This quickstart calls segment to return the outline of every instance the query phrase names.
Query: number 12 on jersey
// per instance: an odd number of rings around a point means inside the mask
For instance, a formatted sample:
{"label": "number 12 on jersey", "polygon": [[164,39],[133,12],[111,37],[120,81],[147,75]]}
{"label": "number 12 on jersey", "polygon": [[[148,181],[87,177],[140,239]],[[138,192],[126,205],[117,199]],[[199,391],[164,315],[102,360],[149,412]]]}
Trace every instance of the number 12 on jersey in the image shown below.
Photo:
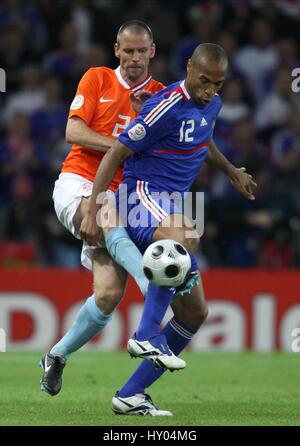
{"label": "number 12 on jersey", "polygon": [[195,139],[194,138],[193,136],[188,136],[192,133],[193,133],[195,125],[195,121],[193,120],[190,120],[186,121],[182,121],[182,123],[180,129],[180,133],[179,142],[191,142]]}

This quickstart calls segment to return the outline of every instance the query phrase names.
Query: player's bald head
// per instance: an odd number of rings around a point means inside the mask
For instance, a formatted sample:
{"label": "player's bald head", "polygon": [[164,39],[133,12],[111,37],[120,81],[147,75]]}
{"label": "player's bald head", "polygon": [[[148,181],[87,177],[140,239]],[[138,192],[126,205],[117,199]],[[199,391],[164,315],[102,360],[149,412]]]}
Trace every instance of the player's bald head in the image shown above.
{"label": "player's bald head", "polygon": [[224,49],[219,45],[211,43],[204,43],[197,46],[194,51],[191,57],[191,61],[193,65],[203,64],[207,65],[208,64],[212,64],[217,65],[226,72],[228,65],[228,58]]}
{"label": "player's bald head", "polygon": [[145,80],[147,74],[150,61],[155,55],[155,46],[153,39],[152,31],[146,23],[138,20],[133,20],[124,23],[120,28],[117,35],[117,41],[114,45],[115,55],[120,61],[121,74],[125,80],[131,84],[135,84]]}
{"label": "player's bald head", "polygon": [[120,39],[122,35],[126,32],[130,32],[130,33],[139,35],[142,34],[147,34],[151,42],[153,42],[153,34],[150,27],[144,22],[139,20],[132,20],[126,22],[122,24],[118,31],[117,36],[117,43],[120,43]]}
{"label": "player's bald head", "polygon": [[221,88],[226,77],[228,65],[228,58],[223,48],[218,45],[210,43],[205,43],[197,46],[187,64],[187,71],[186,86],[190,95],[195,101],[201,105],[206,104],[212,100],[214,96]]}

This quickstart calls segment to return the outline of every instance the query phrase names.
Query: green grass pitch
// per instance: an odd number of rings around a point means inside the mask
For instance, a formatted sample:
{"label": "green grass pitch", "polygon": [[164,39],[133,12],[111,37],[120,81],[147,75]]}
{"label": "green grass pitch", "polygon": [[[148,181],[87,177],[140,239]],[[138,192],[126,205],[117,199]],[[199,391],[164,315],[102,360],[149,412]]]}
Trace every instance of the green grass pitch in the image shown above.
{"label": "green grass pitch", "polygon": [[174,413],[174,417],[116,416],[111,411],[111,399],[114,393],[123,383],[138,364],[140,360],[131,360],[126,352],[108,353],[92,353],[80,352],[72,356],[64,371],[63,388],[58,396],[52,397],[40,391],[39,382],[42,370],[38,366],[40,355],[27,353],[0,353],[0,426],[25,425],[59,425],[132,426],[141,425],[145,426],[260,425],[300,425],[300,389],[299,358],[297,354],[274,353],[270,354],[244,353],[238,354],[212,353],[187,353],[181,356],[188,362],[185,370],[173,373],[168,372],[148,391],[159,407],[168,409]]}

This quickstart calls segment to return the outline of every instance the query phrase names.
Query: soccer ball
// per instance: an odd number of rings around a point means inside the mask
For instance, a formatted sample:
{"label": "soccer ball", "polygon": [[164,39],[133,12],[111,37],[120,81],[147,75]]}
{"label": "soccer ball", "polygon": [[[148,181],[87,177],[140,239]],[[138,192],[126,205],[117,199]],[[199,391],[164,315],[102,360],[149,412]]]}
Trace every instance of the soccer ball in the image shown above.
{"label": "soccer ball", "polygon": [[185,248],[179,243],[173,240],[160,240],[151,244],[146,250],[144,254],[142,264],[144,273],[148,280],[158,286],[177,287],[184,282],[191,269],[191,261],[190,256]]}

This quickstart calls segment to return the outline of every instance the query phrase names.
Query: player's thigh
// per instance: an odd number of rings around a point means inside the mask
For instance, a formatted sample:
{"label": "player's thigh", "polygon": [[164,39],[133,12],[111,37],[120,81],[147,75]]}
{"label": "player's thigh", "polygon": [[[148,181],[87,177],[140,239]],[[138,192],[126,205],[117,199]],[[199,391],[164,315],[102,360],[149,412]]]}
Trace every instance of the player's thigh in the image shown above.
{"label": "player's thigh", "polygon": [[99,215],[100,219],[99,220],[103,233],[106,236],[111,229],[122,225],[116,205],[114,196],[110,193],[111,194],[107,194],[107,198],[105,199]]}
{"label": "player's thigh", "polygon": [[[97,215],[97,221],[100,226],[102,230],[101,237],[106,236],[111,229],[118,226],[119,220],[119,215],[114,202],[110,194],[103,202],[103,204],[99,213],[99,218]],[[79,231],[82,221],[86,214],[87,214],[90,197],[82,197],[79,205],[77,209],[73,218],[73,223],[76,231]],[[104,240],[101,239],[102,246],[105,246]]]}
{"label": "player's thigh", "polygon": [[112,312],[123,296],[127,278],[127,272],[111,258],[106,249],[98,248],[93,251],[93,285],[96,302],[100,309],[106,314]]}
{"label": "player's thigh", "polygon": [[152,238],[153,242],[164,239],[169,239],[174,240],[182,244],[188,251],[192,253],[196,252],[199,246],[199,236],[196,230],[189,226],[187,220],[185,216],[181,214],[171,214],[162,221],[156,229],[153,234]]}
{"label": "player's thigh", "polygon": [[[101,228],[104,236],[106,236],[111,229],[116,227],[122,225],[119,216],[116,206],[114,195],[111,191],[108,192],[103,200],[101,208],[97,217],[97,222]],[[78,222],[80,227],[80,225],[83,217],[86,215],[90,197],[88,199],[82,200],[78,209]]]}
{"label": "player's thigh", "polygon": [[80,226],[83,219],[87,212],[89,200],[90,200],[90,197],[82,197],[80,202],[74,215],[73,219],[73,223],[75,228],[77,232],[79,232]]}
{"label": "player's thigh", "polygon": [[178,320],[183,322],[193,329],[197,330],[201,325],[207,317],[208,311],[207,303],[206,303],[204,290],[201,278],[200,276],[200,283],[194,286],[191,292],[177,298],[172,302],[171,306],[175,316]]}

